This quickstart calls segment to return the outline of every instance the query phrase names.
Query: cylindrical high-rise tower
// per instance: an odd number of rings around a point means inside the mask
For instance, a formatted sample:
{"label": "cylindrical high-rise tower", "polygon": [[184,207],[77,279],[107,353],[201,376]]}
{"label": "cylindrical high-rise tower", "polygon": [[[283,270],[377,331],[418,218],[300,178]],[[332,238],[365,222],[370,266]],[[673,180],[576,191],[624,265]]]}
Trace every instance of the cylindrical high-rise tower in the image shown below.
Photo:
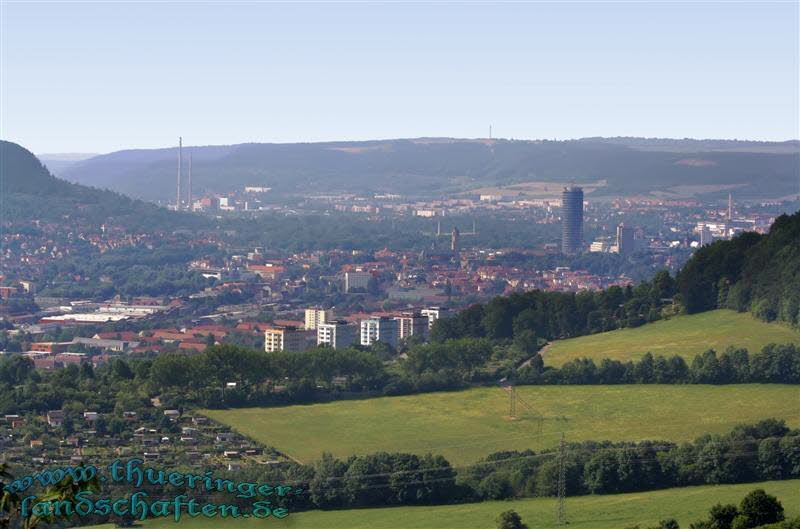
{"label": "cylindrical high-rise tower", "polygon": [[582,252],[583,247],[583,201],[584,197],[582,188],[578,187],[565,187],[562,193],[562,208],[561,212],[562,222],[562,253],[572,255]]}

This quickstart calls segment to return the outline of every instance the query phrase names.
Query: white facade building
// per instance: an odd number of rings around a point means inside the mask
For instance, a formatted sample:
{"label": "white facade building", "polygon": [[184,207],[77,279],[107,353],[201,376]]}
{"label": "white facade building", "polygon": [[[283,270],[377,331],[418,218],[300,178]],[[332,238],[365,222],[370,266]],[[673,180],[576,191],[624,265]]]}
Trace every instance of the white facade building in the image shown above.
{"label": "white facade building", "polygon": [[349,325],[345,320],[339,320],[319,324],[317,327],[317,345],[325,345],[335,349],[346,348],[354,344],[359,342],[358,329],[356,325]]}
{"label": "white facade building", "polygon": [[380,341],[392,346],[393,348],[397,348],[399,335],[399,325],[396,319],[385,317],[373,318],[361,321],[360,334],[360,341],[361,345],[369,346],[375,342]]}
{"label": "white facade building", "polygon": [[452,316],[452,312],[450,309],[443,307],[429,307],[420,311],[420,313],[428,318],[428,329],[432,328],[435,322],[440,319],[448,318]]}

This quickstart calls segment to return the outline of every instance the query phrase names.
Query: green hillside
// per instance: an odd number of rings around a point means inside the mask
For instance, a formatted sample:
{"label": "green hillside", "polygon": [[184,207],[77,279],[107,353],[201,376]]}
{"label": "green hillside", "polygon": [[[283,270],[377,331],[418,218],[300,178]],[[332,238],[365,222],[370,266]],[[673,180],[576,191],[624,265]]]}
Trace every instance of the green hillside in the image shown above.
{"label": "green hillside", "polygon": [[[282,520],[259,520],[253,519],[237,521],[198,517],[181,523],[194,529],[274,527],[278,528],[311,529],[494,529],[496,515],[508,509],[515,509],[531,529],[543,529],[555,527],[556,502],[553,498],[440,506],[331,511],[316,511],[292,514]],[[708,510],[715,503],[739,503],[744,495],[756,488],[762,488],[779,499],[786,510],[787,517],[800,516],[800,480],[747,484],[679,488],[643,493],[589,496],[569,498],[566,503],[569,526],[584,529],[619,529],[639,524],[644,527],[657,525],[659,520],[672,517],[677,519],[682,527],[688,528],[690,523],[707,517]],[[172,519],[157,519],[144,524],[145,529],[158,529],[176,527]],[[92,529],[113,529],[111,524]]]}
{"label": "green hillside", "polygon": [[119,225],[137,231],[167,230],[203,226],[208,224],[202,217],[185,213],[178,214],[152,204],[129,198],[113,192],[71,183],[54,177],[30,151],[12,142],[0,141],[0,208],[4,222],[11,223],[6,229],[12,232],[19,226],[33,221],[68,225],[70,230],[96,228],[103,224]]}
{"label": "green hillside", "polygon": [[594,440],[658,440],[681,441],[693,439],[704,433],[724,433],[737,424],[756,422],[767,417],[783,419],[792,427],[800,426],[800,386],[747,384],[720,386],[686,385],[562,386],[519,386],[517,392],[521,403],[517,420],[509,419],[509,396],[502,388],[478,388],[469,390],[274,408],[251,408],[203,411],[208,416],[306,463],[318,459],[324,450],[340,457],[383,451],[442,454],[455,465],[463,465],[500,450],[540,449],[556,445],[560,432],[565,432],[569,441]]}
{"label": "green hillside", "polygon": [[693,357],[709,349],[721,352],[729,346],[743,347],[754,353],[770,343],[791,343],[800,344],[800,332],[783,325],[763,322],[748,314],[722,309],[697,314],[676,317],[633,328],[629,328],[552,342],[542,353],[546,365],[559,366],[575,358],[586,357],[599,362],[603,357],[624,361],[640,359],[646,352],[665,356],[680,355],[690,363]]}

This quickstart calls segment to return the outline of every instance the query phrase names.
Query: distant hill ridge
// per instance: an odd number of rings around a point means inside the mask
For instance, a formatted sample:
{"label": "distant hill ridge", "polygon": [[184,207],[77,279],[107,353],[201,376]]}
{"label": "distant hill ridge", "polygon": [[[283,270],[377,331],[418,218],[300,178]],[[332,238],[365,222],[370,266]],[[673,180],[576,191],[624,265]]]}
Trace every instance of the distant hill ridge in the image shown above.
{"label": "distant hill ridge", "polygon": [[[273,144],[250,143],[237,145],[184,147],[184,155],[193,157],[193,181],[198,193],[234,191],[248,185],[271,186],[276,192],[295,193],[349,191],[388,192],[417,195],[438,195],[492,185],[504,185],[527,181],[582,182],[606,180],[609,185],[600,192],[607,195],[630,195],[691,185],[736,185],[737,198],[777,198],[800,192],[800,141],[760,142],[751,141],[636,138],[588,138],[568,141],[436,138],[414,138],[365,141]],[[59,174],[70,181],[110,189],[147,200],[169,200],[174,193],[177,147],[160,149],[118,151],[74,163]]]}
{"label": "distant hill ridge", "polygon": [[176,214],[153,204],[133,199],[111,191],[93,188],[73,183],[54,177],[35,155],[18,144],[0,140],[0,217],[3,222],[29,222],[35,220],[46,222],[60,222],[72,227],[91,225],[97,227],[109,221],[116,221],[130,228],[146,231],[153,228],[172,229],[197,225],[204,222],[199,216],[187,213]]}

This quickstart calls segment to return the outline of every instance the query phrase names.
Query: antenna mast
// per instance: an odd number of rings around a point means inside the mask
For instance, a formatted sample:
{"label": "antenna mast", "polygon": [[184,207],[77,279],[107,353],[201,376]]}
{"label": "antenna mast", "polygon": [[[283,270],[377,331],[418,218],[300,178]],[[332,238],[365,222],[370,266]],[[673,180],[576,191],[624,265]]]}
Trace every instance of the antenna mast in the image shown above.
{"label": "antenna mast", "polygon": [[189,150],[189,161],[188,184],[188,194],[187,207],[191,212],[192,208],[192,154]]}
{"label": "antenna mast", "polygon": [[182,137],[179,137],[178,156],[177,183],[176,206],[176,211],[180,211],[182,203],[181,196],[181,189],[182,167]]}

